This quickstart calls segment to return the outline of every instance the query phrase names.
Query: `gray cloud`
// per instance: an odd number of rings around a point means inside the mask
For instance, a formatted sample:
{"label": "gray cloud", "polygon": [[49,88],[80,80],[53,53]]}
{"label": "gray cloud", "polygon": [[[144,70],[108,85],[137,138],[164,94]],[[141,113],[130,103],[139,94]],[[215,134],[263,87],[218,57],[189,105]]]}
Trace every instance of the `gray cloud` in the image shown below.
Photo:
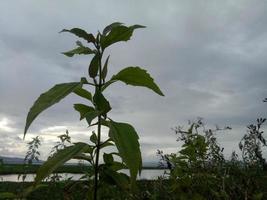
{"label": "gray cloud", "polygon": [[[28,110],[37,97],[56,83],[76,81],[82,76],[87,76],[87,68],[90,58],[79,56],[71,58],[64,57],[60,52],[72,49],[77,39],[67,33],[57,34],[63,28],[81,27],[94,33],[113,21],[120,21],[130,24],[141,24],[148,25],[146,29],[136,31],[131,41],[114,45],[106,52],[106,56],[111,54],[110,63],[110,76],[126,66],[144,66],[154,78],[165,94],[164,98],[157,96],[150,91],[142,88],[128,87],[120,83],[113,84],[105,93],[113,106],[111,116],[118,121],[124,121],[132,123],[140,133],[144,159],[150,160],[159,148],[168,151],[175,149],[176,141],[170,127],[186,123],[186,120],[202,116],[209,124],[229,125],[233,127],[232,133],[223,135],[220,140],[229,153],[235,148],[239,140],[245,132],[246,125],[253,122],[258,117],[266,117],[266,105],[262,102],[262,98],[267,97],[266,80],[267,69],[265,65],[267,60],[265,54],[267,47],[266,33],[267,5],[264,1],[179,1],[175,0],[166,2],[158,1],[115,1],[92,1],[88,2],[80,1],[70,2],[60,1],[52,2],[20,1],[0,2],[1,17],[0,22],[1,29],[0,38],[0,120],[5,117],[12,121],[16,132],[11,133],[0,132],[2,138],[8,142],[1,142],[1,154],[14,155],[21,155],[25,148],[25,142],[18,139],[22,132]],[[65,126],[73,132],[74,140],[85,140],[89,137],[83,135],[88,131],[84,123],[78,121],[79,115],[73,111],[72,104],[81,100],[72,95],[65,100],[43,113],[34,123],[30,130],[30,135],[40,135],[43,129],[55,126]],[[47,155],[51,146],[51,141],[56,141],[56,133],[52,136],[43,135],[44,143],[43,154]],[[11,149],[14,142],[19,143],[20,150],[16,151]]]}

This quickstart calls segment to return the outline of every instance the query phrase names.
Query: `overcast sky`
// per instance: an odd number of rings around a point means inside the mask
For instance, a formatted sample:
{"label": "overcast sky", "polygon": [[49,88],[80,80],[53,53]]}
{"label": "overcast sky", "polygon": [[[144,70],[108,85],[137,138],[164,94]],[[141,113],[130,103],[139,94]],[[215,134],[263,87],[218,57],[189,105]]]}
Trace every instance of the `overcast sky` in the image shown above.
{"label": "overcast sky", "polygon": [[109,76],[128,66],[140,66],[148,70],[166,96],[162,97],[147,89],[128,86],[121,83],[113,84],[105,93],[113,109],[110,114],[113,120],[131,123],[139,133],[144,161],[156,160],[156,150],[160,149],[166,152],[176,152],[178,148],[175,135],[171,128],[180,125],[186,125],[188,120],[192,120],[202,116],[209,126],[231,126],[234,130],[218,134],[219,141],[225,148],[226,155],[237,149],[237,144],[246,131],[246,125],[254,123],[257,117],[266,117],[267,107],[262,101],[267,95],[267,25],[267,1],[253,0],[223,0],[192,1],[188,0],[148,1],[112,0],[98,1],[62,1],[9,0],[0,2],[0,156],[24,156],[27,142],[34,136],[41,135],[43,144],[41,150],[43,159],[45,159],[58,136],[68,129],[73,140],[87,142],[92,129],[87,129],[85,122],[80,122],[78,113],[74,111],[73,104],[80,102],[79,98],[73,95],[45,111],[34,122],[30,128],[25,140],[21,140],[28,110],[39,95],[57,83],[79,81],[81,76],[86,76],[90,57],[80,56],[69,58],[59,53],[72,49],[77,38],[67,33],[58,34],[64,28],[79,27],[94,33],[115,21],[123,22],[127,25],[140,24],[147,26],[146,30],[138,28],[129,42],[118,43],[109,49],[106,55],[111,54]]}

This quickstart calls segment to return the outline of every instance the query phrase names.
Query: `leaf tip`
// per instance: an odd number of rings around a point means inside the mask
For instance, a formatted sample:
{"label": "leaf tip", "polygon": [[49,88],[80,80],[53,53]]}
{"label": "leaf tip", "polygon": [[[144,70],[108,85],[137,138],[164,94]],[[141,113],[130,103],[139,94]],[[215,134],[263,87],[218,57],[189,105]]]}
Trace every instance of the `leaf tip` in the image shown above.
{"label": "leaf tip", "polygon": [[70,30],[64,29],[63,29],[58,33],[67,32]]}
{"label": "leaf tip", "polygon": [[86,78],[87,77],[81,77],[80,83],[81,82],[83,84],[88,84],[89,83]]}
{"label": "leaf tip", "polygon": [[164,97],[165,96],[161,90],[158,94],[159,94],[159,95]]}
{"label": "leaf tip", "polygon": [[25,129],[24,127],[23,140],[25,140],[26,134],[28,130],[29,126],[29,125],[26,124]]}
{"label": "leaf tip", "polygon": [[147,28],[147,27],[143,25],[136,24],[131,27],[135,29],[142,28]]}
{"label": "leaf tip", "polygon": [[73,54],[71,54],[67,52],[62,52],[60,53],[68,57],[73,57]]}

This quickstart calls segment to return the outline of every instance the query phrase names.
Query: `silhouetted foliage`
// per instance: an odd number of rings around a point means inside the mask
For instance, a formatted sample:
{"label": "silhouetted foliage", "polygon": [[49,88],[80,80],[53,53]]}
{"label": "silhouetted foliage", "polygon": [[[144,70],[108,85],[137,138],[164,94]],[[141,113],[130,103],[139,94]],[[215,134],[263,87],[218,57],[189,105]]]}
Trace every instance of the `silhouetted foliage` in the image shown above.
{"label": "silhouetted foliage", "polygon": [[206,129],[202,119],[201,118],[194,122],[189,121],[189,127],[186,131],[180,126],[173,128],[174,132],[178,135],[177,141],[183,142],[181,148],[178,153],[164,154],[163,151],[158,150],[158,153],[161,158],[161,164],[167,166],[170,170],[165,178],[170,181],[170,186],[166,188],[168,195],[168,199],[206,199],[210,200],[229,199],[264,199],[264,194],[261,185],[263,173],[264,160],[262,157],[261,147],[266,145],[262,134],[261,127],[265,120],[261,118],[257,120],[257,125],[248,125],[248,131],[240,141],[239,146],[242,151],[242,160],[239,160],[236,151],[232,153],[230,160],[226,160],[223,153],[224,149],[217,143],[216,135],[218,131],[230,130],[230,127],[219,128],[217,125],[215,129]]}

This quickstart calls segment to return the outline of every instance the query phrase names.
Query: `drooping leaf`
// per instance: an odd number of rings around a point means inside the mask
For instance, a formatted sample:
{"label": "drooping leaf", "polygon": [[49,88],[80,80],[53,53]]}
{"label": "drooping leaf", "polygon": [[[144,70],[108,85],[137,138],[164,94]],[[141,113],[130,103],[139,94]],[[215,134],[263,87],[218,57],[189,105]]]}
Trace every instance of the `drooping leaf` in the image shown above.
{"label": "drooping leaf", "polygon": [[89,112],[95,111],[94,110],[94,108],[83,104],[74,104],[74,109],[80,113],[80,120],[84,119],[86,114]]}
{"label": "drooping leaf", "polygon": [[107,87],[112,83],[117,81],[121,81],[127,84],[134,86],[139,86],[146,87],[152,90],[158,94],[162,96],[164,96],[164,95],[153,79],[147,71],[138,67],[127,67],[122,70],[117,74],[112,77],[110,81],[109,81],[103,86],[103,90]]}
{"label": "drooping leaf", "polygon": [[140,147],[139,141],[138,140],[139,138],[135,130],[130,124],[124,123],[120,123],[112,121],[110,121],[109,126],[110,128],[109,135],[115,143],[115,144],[122,159],[122,160],[130,170],[131,180],[135,182],[137,175],[138,171],[141,172],[142,162]]}
{"label": "drooping leaf", "polygon": [[93,131],[92,135],[90,137],[90,141],[94,143],[95,144],[97,144],[98,140],[96,133]]}
{"label": "drooping leaf", "polygon": [[91,163],[92,159],[91,157],[84,154],[79,154],[81,155],[74,156],[73,159],[83,160],[87,161]]}
{"label": "drooping leaf", "polygon": [[110,105],[108,101],[99,90],[96,90],[94,97],[93,96],[93,101],[95,105],[97,110],[101,112],[101,114],[105,114],[111,110],[111,109]]}
{"label": "drooping leaf", "polygon": [[88,125],[91,125],[92,121],[98,116],[100,115],[100,112],[98,111],[93,111],[91,112],[86,114],[85,116],[86,122],[87,120]]}
{"label": "drooping leaf", "polygon": [[117,171],[123,169],[127,169],[127,167],[124,163],[115,161],[112,163],[112,166],[109,166],[115,171]]}
{"label": "drooping leaf", "polygon": [[104,36],[112,30],[112,28],[123,25],[124,24],[119,22],[115,22],[105,27],[102,34],[104,35]]}
{"label": "drooping leaf", "polygon": [[48,176],[59,167],[66,162],[74,157],[79,155],[87,151],[91,148],[88,144],[79,142],[80,143],[76,143],[73,145],[65,148],[61,150],[60,150],[44,163],[37,171],[35,179],[35,183],[36,185],[39,183]]}
{"label": "drooping leaf", "polygon": [[110,154],[104,153],[103,155],[103,159],[106,164],[112,164],[114,160],[112,154]]}
{"label": "drooping leaf", "polygon": [[110,168],[106,168],[104,171],[105,175],[110,178],[111,178],[113,182],[122,189],[125,190],[129,189],[130,183],[129,178],[126,174],[117,172],[118,171],[115,171]]}
{"label": "drooping leaf", "polygon": [[118,26],[113,27],[107,36],[102,36],[100,41],[102,49],[104,49],[112,44],[116,43],[117,42],[124,41],[128,41],[131,37],[134,30],[140,28],[145,28],[145,26],[139,25],[135,25],[128,27],[122,25],[118,25]]}
{"label": "drooping leaf", "polygon": [[95,110],[94,108],[83,104],[74,104],[75,111],[76,109],[80,114],[80,120],[84,119],[85,118],[89,126],[91,124],[92,120],[96,118],[99,114],[100,116],[100,112]]}
{"label": "drooping leaf", "polygon": [[107,74],[108,68],[107,69],[108,65],[109,57],[111,56],[108,56],[106,60],[102,71],[101,77],[104,81],[105,79]]}
{"label": "drooping leaf", "polygon": [[99,68],[99,56],[100,55],[96,54],[91,61],[88,69],[89,76],[92,78],[95,78],[97,75]]}
{"label": "drooping leaf", "polygon": [[95,52],[95,51],[90,49],[90,48],[82,46],[80,46],[72,50],[66,52],[62,52],[62,54],[67,55],[65,56],[71,57],[75,55],[76,54],[85,54],[83,55],[94,54]]}
{"label": "drooping leaf", "polygon": [[69,83],[65,83],[59,84],[56,85],[46,92],[40,95],[39,97],[34,103],[29,112],[27,116],[25,128],[24,133],[24,137],[29,127],[35,118],[43,111],[58,102],[76,89],[76,88],[81,87],[81,83],[79,82],[73,82]]}
{"label": "drooping leaf", "polygon": [[94,34],[88,33],[85,31],[79,28],[73,28],[70,30],[64,29],[59,33],[64,32],[69,32],[76,35],[77,36],[86,40],[86,41],[90,43],[90,42],[94,43],[95,41],[95,39],[93,35]]}
{"label": "drooping leaf", "polygon": [[84,89],[81,87],[77,88],[73,91],[73,92],[77,95],[86,99],[87,99],[92,102],[92,94],[88,91]]}
{"label": "drooping leaf", "polygon": [[101,122],[100,120],[101,125],[102,125],[108,128],[109,126],[109,122],[106,120],[101,118]]}
{"label": "drooping leaf", "polygon": [[106,141],[100,144],[100,149],[110,146],[115,146],[113,145],[115,144],[111,143],[110,139],[109,141]]}

